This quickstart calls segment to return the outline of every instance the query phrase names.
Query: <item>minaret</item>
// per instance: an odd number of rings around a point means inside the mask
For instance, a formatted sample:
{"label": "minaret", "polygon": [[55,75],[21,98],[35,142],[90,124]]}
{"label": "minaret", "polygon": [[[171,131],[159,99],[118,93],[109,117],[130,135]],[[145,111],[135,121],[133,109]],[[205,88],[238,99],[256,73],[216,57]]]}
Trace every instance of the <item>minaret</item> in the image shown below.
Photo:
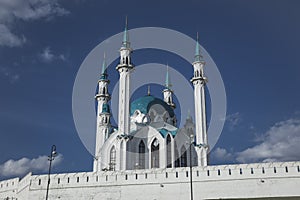
{"label": "minaret", "polygon": [[100,171],[101,169],[100,162],[101,164],[101,159],[100,157],[101,153],[101,149],[105,141],[108,137],[109,131],[111,128],[110,120],[110,116],[111,116],[109,107],[108,102],[110,99],[110,95],[108,92],[108,86],[109,82],[107,73],[105,56],[104,54],[104,58],[100,80],[98,82],[98,90],[96,95],[95,98],[97,102],[97,117],[96,138],[95,158],[94,163],[94,171]]}
{"label": "minaret", "polygon": [[197,32],[197,37],[195,57],[194,62],[192,63],[194,70],[194,75],[191,81],[193,83],[194,87],[195,112],[195,123],[196,127],[195,131],[196,137],[196,149],[198,160],[198,165],[201,166],[207,166],[208,142],[207,138],[206,119],[206,114],[205,91],[205,86],[207,82],[207,78],[204,76],[204,72],[203,70],[205,63],[201,54],[200,53],[200,46],[198,40],[198,34]]}
{"label": "minaret", "polygon": [[129,134],[130,130],[130,114],[129,109],[130,101],[129,103],[130,97],[130,75],[133,70],[134,66],[131,62],[131,54],[132,50],[130,47],[129,37],[127,27],[127,16],[126,18],[126,22],[124,34],[123,39],[122,46],[120,49],[120,62],[117,66],[116,68],[119,72],[120,76],[119,83],[119,104],[118,125],[118,129],[120,134],[125,134],[125,135]]}
{"label": "minaret", "polygon": [[172,86],[170,82],[169,73],[169,66],[167,65],[166,79],[165,82],[165,89],[163,91],[164,101],[174,109],[176,108],[176,106],[174,102],[173,101],[173,91],[171,89]]}

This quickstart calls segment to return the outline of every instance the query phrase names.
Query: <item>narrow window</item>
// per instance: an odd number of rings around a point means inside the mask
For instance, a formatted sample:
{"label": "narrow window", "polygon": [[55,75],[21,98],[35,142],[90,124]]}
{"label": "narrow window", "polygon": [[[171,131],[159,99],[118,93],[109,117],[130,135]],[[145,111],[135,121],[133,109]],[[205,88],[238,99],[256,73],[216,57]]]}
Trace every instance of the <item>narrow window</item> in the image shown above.
{"label": "narrow window", "polygon": [[220,177],[220,169],[218,169],[218,174]]}
{"label": "narrow window", "polygon": [[70,182],[70,178],[68,176],[67,181],[68,184]]}
{"label": "narrow window", "polygon": [[297,171],[300,172],[300,166],[297,166]]}
{"label": "narrow window", "polygon": [[89,178],[88,175],[86,181],[89,182]]}
{"label": "narrow window", "polygon": [[126,173],[125,178],[126,181],[128,179],[128,175]]}
{"label": "narrow window", "polygon": [[175,140],[174,139],[174,143],[175,157],[175,164],[174,162],[175,166],[176,167],[180,167],[180,157],[178,151],[177,144]]}
{"label": "narrow window", "polygon": [[145,173],[145,179],[147,179],[147,173]]}
{"label": "narrow window", "polygon": [[38,184],[39,185],[41,185],[41,179],[39,179]]}
{"label": "narrow window", "polygon": [[135,178],[138,179],[138,174],[137,175],[136,173]]}
{"label": "narrow window", "polygon": [[229,169],[229,175],[231,175],[231,169]]}
{"label": "narrow window", "polygon": [[274,173],[277,173],[276,167],[274,167]]}
{"label": "narrow window", "polygon": [[186,177],[188,177],[188,171],[186,171]]}
{"label": "narrow window", "polygon": [[166,148],[167,152],[167,168],[171,168],[172,167],[172,163],[171,152],[172,152],[171,145],[171,137],[168,133],[166,141],[167,145],[167,150]]}
{"label": "narrow window", "polygon": [[207,172],[207,176],[210,176],[210,173],[208,169]]}
{"label": "narrow window", "polygon": [[285,170],[287,174],[288,172],[288,167],[286,165]]}
{"label": "narrow window", "polygon": [[181,158],[180,159],[181,163],[181,167],[187,167],[187,155],[186,148],[183,146],[182,145],[181,152]]}
{"label": "narrow window", "polygon": [[198,178],[199,176],[199,171],[196,171],[196,174]]}
{"label": "narrow window", "polygon": [[262,172],[264,175],[265,171],[264,167],[262,167],[262,168]]}
{"label": "narrow window", "polygon": [[243,171],[242,173],[242,168],[240,168],[240,173],[242,176]]}
{"label": "narrow window", "polygon": [[77,184],[79,181],[79,177],[77,177]]}
{"label": "narrow window", "polygon": [[168,178],[168,173],[166,171],[166,178]]}
{"label": "narrow window", "polygon": [[176,177],[177,179],[178,177],[178,172],[175,173]]}
{"label": "narrow window", "polygon": [[151,146],[151,167],[154,168],[159,168],[159,141],[155,138],[152,143]]}
{"label": "narrow window", "polygon": [[251,174],[254,174],[253,168],[251,168]]}
{"label": "narrow window", "polygon": [[138,165],[139,169],[145,169],[145,145],[142,139],[141,142],[139,144],[139,161]]}
{"label": "narrow window", "polygon": [[106,181],[108,181],[108,176],[106,174]]}
{"label": "narrow window", "polygon": [[116,151],[115,146],[113,146],[110,151],[110,157],[109,170],[114,171],[115,171],[116,157]]}
{"label": "narrow window", "polygon": [[58,184],[60,184],[60,178],[58,178]]}
{"label": "narrow window", "polygon": [[98,182],[98,176],[96,176],[96,182]]}

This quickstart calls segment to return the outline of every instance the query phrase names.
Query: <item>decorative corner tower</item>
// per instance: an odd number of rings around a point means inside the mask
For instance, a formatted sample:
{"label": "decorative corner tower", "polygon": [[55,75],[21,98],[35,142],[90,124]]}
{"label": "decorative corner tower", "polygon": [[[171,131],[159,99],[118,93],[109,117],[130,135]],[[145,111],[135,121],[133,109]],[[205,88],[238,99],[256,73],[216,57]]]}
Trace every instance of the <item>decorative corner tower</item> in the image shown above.
{"label": "decorative corner tower", "polygon": [[165,90],[164,88],[163,93],[164,101],[174,109],[176,108],[176,106],[174,102],[173,101],[173,90],[171,90],[172,84],[171,86],[169,75],[169,66],[167,65],[166,79],[165,82]]}
{"label": "decorative corner tower", "polygon": [[207,135],[206,118],[206,113],[205,90],[205,86],[207,82],[207,78],[204,75],[204,70],[203,70],[205,63],[201,54],[200,53],[200,47],[198,39],[198,32],[197,34],[197,38],[195,54],[194,61],[192,64],[194,69],[194,75],[191,81],[193,83],[194,87],[195,112],[195,133],[196,137],[195,141],[196,145],[196,151],[198,159],[198,165],[201,166],[207,166],[208,162],[207,156],[209,148],[208,143]]}
{"label": "decorative corner tower", "polygon": [[97,114],[96,141],[95,155],[94,164],[94,171],[98,171],[101,170],[101,166],[99,165],[101,162],[101,158],[100,157],[101,153],[101,149],[104,143],[108,137],[109,136],[109,132],[111,128],[110,117],[111,116],[109,107],[108,102],[110,99],[110,95],[108,92],[108,85],[110,81],[108,80],[108,76],[106,66],[105,54],[104,53],[104,58],[102,68],[101,76],[99,81],[98,82],[98,90],[96,95],[95,98],[97,102]]}
{"label": "decorative corner tower", "polygon": [[130,75],[134,67],[134,66],[131,62],[131,56],[132,50],[130,47],[129,37],[127,27],[128,25],[127,20],[127,16],[126,18],[126,22],[124,34],[123,39],[122,46],[120,49],[120,62],[117,66],[116,68],[118,71],[120,75],[119,82],[119,106],[118,123],[119,133],[127,135],[130,131],[130,112],[129,108],[130,104],[129,99],[130,101]]}

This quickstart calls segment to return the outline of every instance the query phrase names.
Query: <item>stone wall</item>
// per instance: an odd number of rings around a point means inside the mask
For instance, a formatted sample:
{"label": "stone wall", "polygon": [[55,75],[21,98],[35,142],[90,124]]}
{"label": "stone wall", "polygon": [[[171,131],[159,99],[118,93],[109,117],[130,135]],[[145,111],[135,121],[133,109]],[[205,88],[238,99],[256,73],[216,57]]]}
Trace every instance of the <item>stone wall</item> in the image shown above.
{"label": "stone wall", "polygon": [[[137,199],[149,200],[180,199],[184,200],[190,198],[190,177],[189,168],[170,168],[166,169],[156,169],[140,170],[120,171],[68,173],[66,174],[52,174],[51,179],[49,195],[49,200],[52,199],[120,199],[124,200],[128,199],[132,200]],[[282,162],[280,163],[264,163],[233,165],[221,165],[202,167],[193,167],[193,185],[194,199],[209,199],[244,198],[297,197],[300,199],[300,162]],[[33,199],[45,199],[48,175],[33,175],[29,174],[21,180],[17,178],[3,181],[0,182],[0,199],[8,199],[16,198],[20,200]]]}

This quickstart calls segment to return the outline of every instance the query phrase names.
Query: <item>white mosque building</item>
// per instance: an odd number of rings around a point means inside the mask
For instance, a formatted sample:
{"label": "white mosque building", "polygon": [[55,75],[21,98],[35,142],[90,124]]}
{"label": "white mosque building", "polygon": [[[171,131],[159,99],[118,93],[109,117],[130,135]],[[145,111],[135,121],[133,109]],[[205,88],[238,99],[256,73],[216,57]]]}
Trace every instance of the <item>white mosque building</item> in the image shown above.
{"label": "white mosque building", "polygon": [[[191,82],[194,87],[195,113],[195,124],[191,116],[188,116],[183,127],[178,127],[174,110],[176,106],[173,100],[173,95],[168,70],[166,74],[165,87],[162,92],[163,98],[153,97],[149,90],[147,95],[130,102],[130,77],[134,67],[131,57],[132,52],[126,25],[122,44],[120,50],[120,61],[116,68],[119,73],[119,94],[118,127],[113,127],[110,122],[111,113],[109,104],[110,96],[108,89],[109,80],[104,59],[101,75],[97,87],[97,92],[95,96],[97,117],[96,132],[96,145],[93,171],[89,172],[54,174],[50,176],[49,199],[84,200],[147,200],[226,199],[300,199],[300,162],[255,163],[251,164],[220,165],[210,166],[208,162],[208,155],[209,149],[206,122],[205,87],[207,80],[204,74],[205,61],[201,55],[197,38],[195,58],[193,63],[194,73]],[[38,200],[45,199],[48,180],[48,175],[34,175],[30,173],[21,179],[17,178],[6,180],[0,182],[0,199]]]}

